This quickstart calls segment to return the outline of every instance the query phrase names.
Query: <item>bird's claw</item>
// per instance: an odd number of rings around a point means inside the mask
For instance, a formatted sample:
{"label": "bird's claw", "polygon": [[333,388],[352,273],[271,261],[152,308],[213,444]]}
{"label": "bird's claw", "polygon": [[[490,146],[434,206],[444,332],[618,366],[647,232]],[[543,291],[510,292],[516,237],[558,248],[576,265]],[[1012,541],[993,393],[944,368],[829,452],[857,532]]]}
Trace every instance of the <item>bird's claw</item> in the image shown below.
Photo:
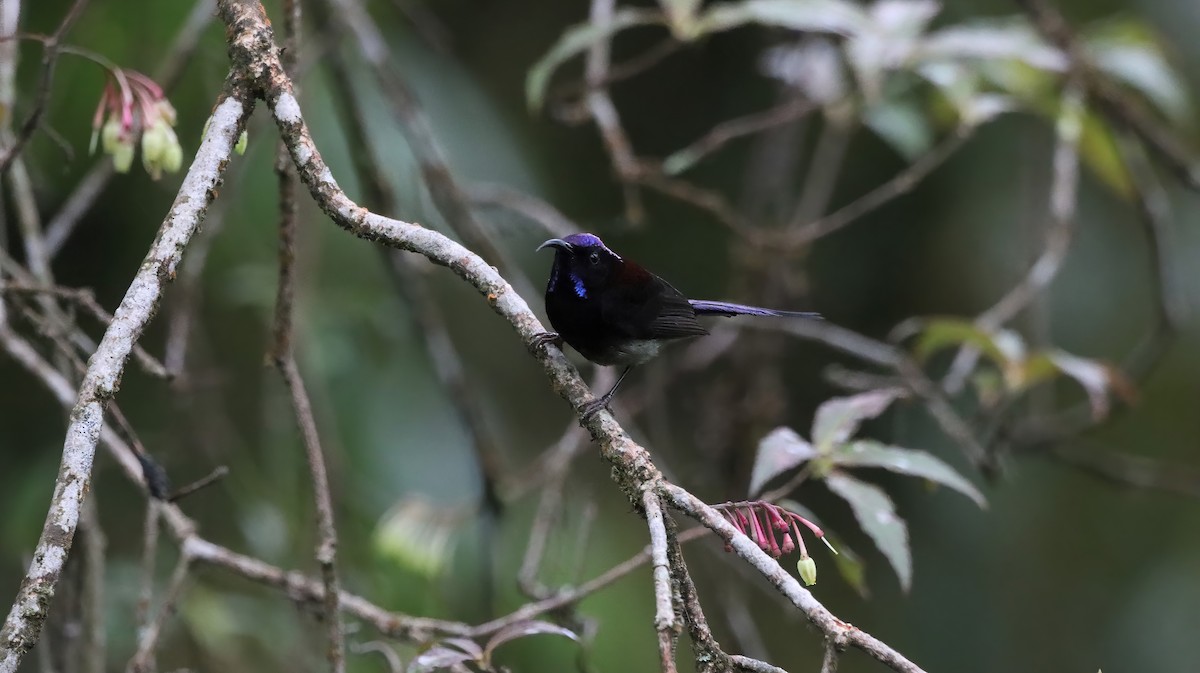
{"label": "bird's claw", "polygon": [[584,405],[581,409],[581,424],[585,423],[591,419],[599,411],[608,409],[609,402],[611,401],[611,397],[606,395]]}
{"label": "bird's claw", "polygon": [[534,347],[541,347],[552,344],[561,349],[563,343],[563,339],[559,333],[547,331],[538,333],[532,338],[531,343]]}

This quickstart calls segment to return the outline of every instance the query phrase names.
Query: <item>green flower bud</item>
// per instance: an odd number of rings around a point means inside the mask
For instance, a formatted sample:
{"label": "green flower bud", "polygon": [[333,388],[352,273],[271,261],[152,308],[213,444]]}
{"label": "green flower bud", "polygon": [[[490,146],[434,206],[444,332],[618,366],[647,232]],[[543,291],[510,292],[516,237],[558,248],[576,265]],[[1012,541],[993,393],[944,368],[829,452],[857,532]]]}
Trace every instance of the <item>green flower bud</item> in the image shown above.
{"label": "green flower bud", "polygon": [[144,131],[141,138],[141,149],[144,162],[158,162],[166,145],[166,138],[162,131],[162,127],[161,123],[155,123]]}
{"label": "green flower bud", "polygon": [[116,119],[110,118],[103,126],[101,132],[101,146],[104,152],[108,154],[114,154],[124,139],[124,134],[120,124]]}
{"label": "green flower bud", "polygon": [[173,143],[169,144],[164,152],[162,163],[163,169],[171,173],[179,171],[182,165],[183,155],[181,146],[172,134]]}
{"label": "green flower bud", "polygon": [[803,556],[797,563],[798,572],[800,577],[807,587],[815,584],[816,580],[816,567],[815,562],[811,557]]}
{"label": "green flower bud", "polygon": [[111,150],[105,149],[112,157],[113,165],[116,172],[121,173],[128,173],[132,165],[134,157],[134,145],[132,141],[126,140],[117,144]]}
{"label": "green flower bud", "polygon": [[156,109],[160,118],[168,124],[173,127],[176,123],[176,111],[167,99],[163,98],[156,103]]}
{"label": "green flower bud", "polygon": [[182,162],[182,152],[176,134],[165,121],[160,119],[144,131],[142,138],[142,152],[143,166],[152,179],[156,180],[160,179],[163,171],[172,172],[179,170]]}

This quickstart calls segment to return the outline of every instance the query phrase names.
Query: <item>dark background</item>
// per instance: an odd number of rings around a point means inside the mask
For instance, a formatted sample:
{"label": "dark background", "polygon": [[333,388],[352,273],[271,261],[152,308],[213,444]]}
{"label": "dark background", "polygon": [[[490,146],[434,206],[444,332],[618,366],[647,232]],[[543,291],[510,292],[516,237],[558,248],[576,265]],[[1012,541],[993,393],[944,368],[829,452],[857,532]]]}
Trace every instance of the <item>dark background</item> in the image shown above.
{"label": "dark background", "polygon": [[[870,475],[892,495],[910,527],[916,578],[907,596],[843,505],[816,486],[795,495],[866,557],[871,598],[860,598],[837,577],[824,549],[813,552],[823,575],[814,592],[835,614],[881,638],[930,671],[1195,671],[1200,664],[1200,516],[1194,498],[1114,485],[1032,453],[1013,456],[1001,481],[986,484],[924,414],[910,409],[869,426],[869,435],[936,453],[983,486],[991,505],[985,512],[947,490],[932,492],[913,480]],[[492,549],[482,549],[473,523],[459,532],[456,552],[438,577],[428,578],[377,552],[371,539],[381,515],[403,497],[419,494],[442,507],[473,506],[479,497],[477,468],[456,410],[437,382],[409,315],[370,244],[346,236],[306,202],[302,205],[299,352],[330,461],[345,587],[398,611],[479,622],[522,601],[512,584],[537,498],[510,502]],[[264,360],[275,290],[275,138],[261,111],[251,124],[248,153],[233,163],[216,216],[225,218],[202,278],[203,301],[189,359],[193,391],[183,395],[131,368],[118,399],[148,448],[181,484],[225,463],[232,476],[184,502],[208,538],[285,567],[312,570],[313,516],[307,471],[284,389]],[[651,195],[644,224],[631,226],[594,127],[568,127],[526,110],[524,74],[568,26],[586,19],[586,4],[553,0],[447,1],[417,6],[444,29],[446,49],[437,49],[387,2],[371,6],[462,180],[503,183],[541,196],[617,250],[646,264],[692,296],[765,299],[746,279],[728,230],[692,208]],[[1040,245],[1054,128],[1041,118],[1015,113],[990,124],[916,191],[818,243],[798,265],[809,290],[795,307],[819,310],[834,322],[879,338],[909,315],[976,315],[1018,280]],[[820,377],[826,363],[853,362],[812,343],[768,341],[771,358],[754,357],[763,342],[749,338],[708,368],[676,375],[634,426],[672,478],[711,503],[740,495],[756,439],[779,423],[807,430],[815,404],[838,392]],[[1151,319],[1149,261],[1132,207],[1083,169],[1075,243],[1044,304],[1051,342],[1081,356],[1118,361],[1131,349]],[[694,44],[612,92],[639,154],[663,157],[720,121],[770,105],[775,86],[756,72],[757,55],[778,36],[749,28]],[[160,656],[162,670],[320,670],[322,628],[281,596],[215,570],[202,570],[186,595]],[[561,434],[572,418],[508,326],[453,275],[429,266],[432,282],[503,450],[504,469],[523,467]],[[0,360],[0,596],[13,596],[42,523],[60,456],[64,413],[40,383],[5,357]],[[54,263],[60,284],[94,288],[103,306],[117,305],[173,198],[180,175],[153,182],[137,168],[115,180]],[[1198,323],[1193,318],[1141,390],[1136,407],[1086,437],[1087,444],[1187,466],[1197,464]],[[588,450],[577,461],[543,578],[552,585],[591,577],[642,548],[646,529],[608,478],[610,468]],[[705,539],[686,548],[717,636],[732,652],[740,649],[727,623],[748,608],[773,663],[793,672],[818,669],[821,645],[798,614]],[[103,83],[100,69],[80,58],[61,59],[46,121],[74,147],[73,159],[40,134],[26,152],[43,213],[54,213],[93,160],[86,154],[90,117]],[[131,651],[144,501],[101,450],[93,485],[109,547],[107,615],[111,669],[122,669]],[[191,3],[93,1],[67,40],[130,68],[152,72]],[[589,659],[597,671],[657,671],[649,574],[645,569],[581,604],[600,626]],[[1175,65],[1195,85],[1200,68],[1200,9],[1188,2],[1073,2],[1059,5],[1075,26],[1116,14],[1135,15],[1159,31]],[[357,65],[355,83],[373,114],[372,134],[405,204],[397,217],[438,224],[408,150],[366,68]],[[214,22],[172,98],[187,164],[227,68],[220,26]],[[770,424],[736,404],[723,408],[736,430],[714,442],[705,391],[734,382],[746,364],[775,369],[783,383]],[[344,138],[319,59],[302,78],[301,104],[326,159],[348,194],[361,198]],[[869,133],[854,138],[833,201],[842,204],[891,176],[906,162]],[[1174,190],[1177,268],[1190,305],[1199,276],[1198,196]],[[513,216],[485,219],[539,287],[551,260],[533,251],[545,233]],[[500,660],[520,671],[571,670],[576,646],[546,637],[509,645]],[[737,200],[751,142],[743,141],[713,157],[694,175]],[[1008,2],[948,2],[938,22],[1016,13]],[[53,31],[69,3],[47,0],[25,6],[24,31]],[[41,52],[30,43],[22,47],[20,104],[27,106]],[[618,39],[616,57],[637,53],[663,36],[650,30]],[[634,375],[641,382],[670,375],[685,347]],[[587,502],[599,509],[583,550],[575,547]],[[160,315],[142,343],[154,353],[162,350],[164,321]],[[861,654],[849,653],[841,671],[882,670]],[[374,655],[350,655],[353,671],[385,670]],[[484,566],[497,577],[493,600],[481,592]],[[164,540],[159,566],[165,577],[176,550]],[[555,81],[578,76],[576,60]]]}

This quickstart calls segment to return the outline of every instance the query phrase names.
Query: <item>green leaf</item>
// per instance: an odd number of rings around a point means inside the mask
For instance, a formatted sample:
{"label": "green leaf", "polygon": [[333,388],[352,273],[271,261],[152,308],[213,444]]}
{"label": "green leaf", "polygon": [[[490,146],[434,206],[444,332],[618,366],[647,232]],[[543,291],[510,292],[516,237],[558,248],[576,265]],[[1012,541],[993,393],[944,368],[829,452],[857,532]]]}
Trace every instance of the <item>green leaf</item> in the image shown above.
{"label": "green leaf", "polygon": [[856,4],[842,0],[744,0],[740,2],[715,3],[698,21],[697,33],[702,34],[727,30],[750,23],[808,32],[822,32],[849,35],[863,29],[867,22],[866,15]]}
{"label": "green leaf", "polygon": [[983,509],[987,507],[986,499],[976,487],[952,467],[928,452],[885,445],[872,440],[861,440],[839,446],[829,457],[835,464],[845,467],[871,467],[884,469],[893,472],[923,478],[954,489],[970,498]]}
{"label": "green leaf", "polygon": [[817,456],[817,453],[809,442],[788,427],[779,427],[770,433],[760,441],[752,470],[749,491],[750,496],[756,495],[766,483],[775,477]]}
{"label": "green leaf", "polygon": [[1044,355],[1065,375],[1079,383],[1087,393],[1093,416],[1097,421],[1107,416],[1110,405],[1110,393],[1114,392],[1127,399],[1133,398],[1133,387],[1119,371],[1104,363],[1079,357],[1060,350],[1051,350]]}
{"label": "green leaf", "polygon": [[879,416],[897,399],[905,395],[903,389],[893,388],[872,391],[848,397],[833,398],[820,405],[816,412],[813,425],[812,434],[817,453],[826,454],[836,445],[845,441],[855,433],[863,421]]}
{"label": "green leaf", "polygon": [[1193,107],[1188,95],[1189,87],[1176,69],[1172,67],[1160,46],[1160,39],[1145,25],[1136,21],[1121,20],[1105,22],[1087,32],[1085,43],[1092,61],[1099,69],[1143,96],[1174,123],[1185,123],[1192,117]]}
{"label": "green leaf", "polygon": [[864,114],[863,123],[892,148],[909,161],[914,160],[929,150],[933,142],[933,132],[930,127],[929,118],[918,104],[912,101],[886,100],[872,105]]}
{"label": "green leaf", "polygon": [[949,347],[970,346],[979,350],[998,365],[1003,366],[1010,360],[995,339],[995,333],[982,329],[970,321],[957,318],[933,318],[916,323],[919,336],[913,349],[915,357],[919,360],[925,361],[935,353]]}
{"label": "green leaf", "polygon": [[825,482],[832,492],[845,500],[850,506],[863,531],[870,537],[894,569],[904,590],[909,591],[912,578],[912,561],[906,524],[896,513],[893,503],[882,489],[854,478],[841,471],[833,471],[825,477]]}
{"label": "green leaf", "polygon": [[603,24],[584,23],[568,28],[551,49],[531,67],[526,79],[526,97],[528,106],[535,111],[540,109],[544,101],[545,91],[550,78],[556,69],[568,59],[586,50],[598,42],[608,39],[617,32],[636,26],[662,24],[663,18],[659,12],[647,10],[625,8],[615,12],[610,22]]}
{"label": "green leaf", "polygon": [[923,62],[939,60],[966,61],[1017,61],[1039,70],[1058,73],[1065,71],[1069,61],[1061,51],[1045,42],[1025,20],[1001,19],[956,25],[931,32],[921,42],[916,58]]}
{"label": "green leaf", "polygon": [[579,638],[577,634],[568,629],[546,621],[536,620],[519,621],[506,627],[494,634],[484,649],[482,660],[486,663],[490,663],[492,654],[497,647],[513,640],[535,635],[549,634],[562,636],[578,642]]}
{"label": "green leaf", "polygon": [[1112,132],[1111,128],[1102,117],[1090,112],[1086,112],[1083,119],[1083,129],[1080,141],[1080,155],[1084,164],[1104,183],[1122,197],[1130,197],[1133,192],[1133,184]]}

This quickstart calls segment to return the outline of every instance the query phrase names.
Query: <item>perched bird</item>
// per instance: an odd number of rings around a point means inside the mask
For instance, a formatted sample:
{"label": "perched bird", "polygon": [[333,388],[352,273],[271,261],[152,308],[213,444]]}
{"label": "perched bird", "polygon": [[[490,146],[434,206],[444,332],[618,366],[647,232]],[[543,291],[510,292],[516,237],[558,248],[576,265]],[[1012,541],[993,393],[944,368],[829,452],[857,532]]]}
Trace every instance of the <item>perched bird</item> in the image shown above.
{"label": "perched bird", "polygon": [[544,333],[537,338],[539,343],[566,343],[590,361],[600,365],[625,367],[613,388],[583,411],[586,419],[609,403],[621,382],[632,368],[657,356],[664,344],[674,340],[705,335],[709,333],[697,320],[697,316],[763,316],[820,318],[819,314],[782,311],[718,301],[690,300],[664,280],[641,266],[614,253],[595,234],[579,233],[562,238],[551,238],[537,248],[555,248],[555,256],[545,294],[546,313],[556,333]]}

